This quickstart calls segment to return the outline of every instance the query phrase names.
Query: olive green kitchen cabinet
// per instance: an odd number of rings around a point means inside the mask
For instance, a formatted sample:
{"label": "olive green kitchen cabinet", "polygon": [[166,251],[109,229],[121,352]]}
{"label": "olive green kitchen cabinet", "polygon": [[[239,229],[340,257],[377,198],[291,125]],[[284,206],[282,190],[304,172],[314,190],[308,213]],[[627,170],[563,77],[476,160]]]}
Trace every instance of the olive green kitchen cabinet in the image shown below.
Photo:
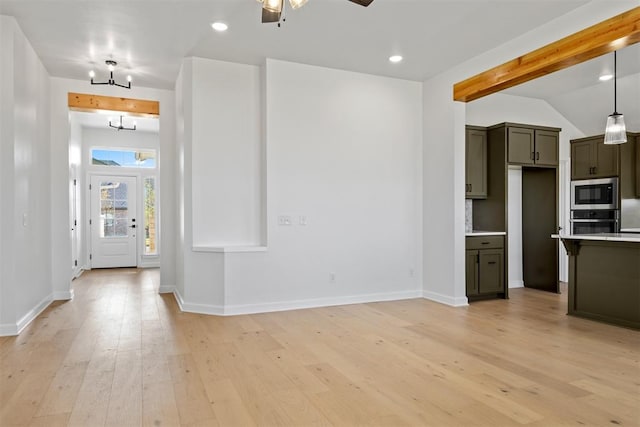
{"label": "olive green kitchen cabinet", "polygon": [[466,166],[465,170],[466,174],[466,183],[465,194],[467,199],[483,199],[487,197],[487,132],[485,128],[471,126],[467,126],[466,131],[465,158]]}
{"label": "olive green kitchen cabinet", "polygon": [[590,179],[619,176],[620,172],[620,158],[618,145],[605,145],[603,135],[595,137],[583,138],[571,141],[571,180]]}
{"label": "olive green kitchen cabinet", "polygon": [[558,166],[558,155],[559,133],[556,129],[542,129],[508,126],[507,129],[507,145],[508,155],[507,160],[509,164],[551,166]]}
{"label": "olive green kitchen cabinet", "polygon": [[504,236],[478,236],[478,237],[466,237],[466,291],[467,297],[480,297],[505,296],[505,285]]}

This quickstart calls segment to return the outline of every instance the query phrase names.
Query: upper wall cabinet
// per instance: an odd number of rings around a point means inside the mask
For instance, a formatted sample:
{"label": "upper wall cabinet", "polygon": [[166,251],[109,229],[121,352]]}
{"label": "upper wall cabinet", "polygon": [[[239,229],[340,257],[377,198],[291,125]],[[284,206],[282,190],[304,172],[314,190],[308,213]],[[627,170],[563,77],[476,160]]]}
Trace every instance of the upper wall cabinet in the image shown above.
{"label": "upper wall cabinet", "polygon": [[571,141],[571,179],[574,180],[619,176],[620,172],[619,145],[605,145],[603,135],[594,137],[584,138]]}
{"label": "upper wall cabinet", "polygon": [[466,164],[466,198],[477,199],[483,199],[487,197],[487,132],[485,128],[471,126],[467,126],[466,131],[466,154],[465,158]]}
{"label": "upper wall cabinet", "polygon": [[558,166],[558,153],[559,131],[552,129],[542,129],[508,126],[507,131],[508,164],[548,166]]}

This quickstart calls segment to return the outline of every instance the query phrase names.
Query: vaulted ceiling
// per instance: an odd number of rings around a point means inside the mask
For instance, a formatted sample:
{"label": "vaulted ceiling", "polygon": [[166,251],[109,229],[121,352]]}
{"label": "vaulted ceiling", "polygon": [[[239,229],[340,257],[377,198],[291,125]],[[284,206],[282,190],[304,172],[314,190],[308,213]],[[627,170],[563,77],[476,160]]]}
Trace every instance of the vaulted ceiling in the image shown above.
{"label": "vaulted ceiling", "polygon": [[[111,58],[119,62],[115,75],[131,74],[135,85],[172,90],[183,57],[193,56],[258,65],[267,57],[346,70],[419,81],[427,79],[586,4],[588,0],[518,0],[504,1],[468,0],[376,0],[367,8],[342,0],[309,0],[305,6],[285,13],[286,19],[281,26],[260,23],[261,5],[254,0],[136,0],[132,1],[54,0],[0,0],[0,14],[14,16],[51,76],[87,80],[89,70],[94,69],[98,75],[105,70],[104,61]],[[589,97],[574,95],[594,85],[605,93],[604,86],[589,75],[606,65],[606,58],[600,58],[582,68],[573,67],[563,72],[511,89],[507,93],[543,98],[558,108],[568,103],[562,96]],[[640,72],[640,54],[628,47],[626,53],[621,53],[618,67],[621,77]],[[224,33],[214,32],[209,25],[215,21],[225,21],[230,28]],[[393,54],[401,54],[405,60],[398,64],[389,63],[388,57]],[[639,3],[627,0],[630,9]],[[612,107],[606,98],[607,111]]]}

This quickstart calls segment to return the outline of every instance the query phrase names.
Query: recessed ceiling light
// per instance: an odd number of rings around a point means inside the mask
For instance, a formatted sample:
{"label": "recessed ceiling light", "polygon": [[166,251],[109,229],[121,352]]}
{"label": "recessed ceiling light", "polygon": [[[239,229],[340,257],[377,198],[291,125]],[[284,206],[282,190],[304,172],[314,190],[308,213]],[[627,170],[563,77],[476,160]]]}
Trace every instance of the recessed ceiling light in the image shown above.
{"label": "recessed ceiling light", "polygon": [[607,81],[612,79],[613,77],[613,75],[611,74],[604,74],[599,77],[600,82],[601,81]]}
{"label": "recessed ceiling light", "polygon": [[403,59],[404,58],[400,55],[394,55],[389,57],[389,61],[393,63],[397,63],[402,61]]}
{"label": "recessed ceiling light", "polygon": [[222,22],[215,22],[211,24],[212,27],[215,31],[222,32],[226,31],[228,29],[228,25]]}

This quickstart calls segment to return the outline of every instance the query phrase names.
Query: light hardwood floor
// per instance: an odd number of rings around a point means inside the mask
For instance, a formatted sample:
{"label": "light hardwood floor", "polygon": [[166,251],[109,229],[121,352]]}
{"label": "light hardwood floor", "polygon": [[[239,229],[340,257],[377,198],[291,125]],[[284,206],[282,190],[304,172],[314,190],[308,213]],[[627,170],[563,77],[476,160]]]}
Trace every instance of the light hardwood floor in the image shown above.
{"label": "light hardwood floor", "polygon": [[181,313],[171,295],[157,295],[158,271],[124,269],[87,272],[74,282],[75,300],[53,304],[19,336],[0,338],[0,425],[78,426],[218,426],[282,425],[489,426],[640,425],[640,332],[566,316],[566,296],[523,289],[511,290],[511,299],[477,302],[466,308],[452,308],[425,300],[409,300],[229,317],[219,317]]}

